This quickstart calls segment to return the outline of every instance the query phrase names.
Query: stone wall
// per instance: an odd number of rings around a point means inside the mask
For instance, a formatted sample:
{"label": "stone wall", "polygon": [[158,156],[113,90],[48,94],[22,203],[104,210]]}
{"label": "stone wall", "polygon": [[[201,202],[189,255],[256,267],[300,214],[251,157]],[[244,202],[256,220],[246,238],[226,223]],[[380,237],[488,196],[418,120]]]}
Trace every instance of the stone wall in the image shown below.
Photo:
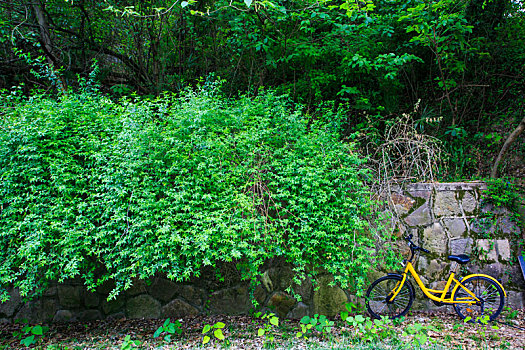
{"label": "stone wall", "polygon": [[[413,184],[404,189],[395,189],[391,197],[398,233],[413,233],[415,242],[430,250],[431,254],[422,254],[415,264],[424,281],[434,287],[443,285],[449,266],[447,254],[471,254],[472,262],[462,275],[474,272],[486,273],[502,280],[508,292],[507,305],[516,308],[524,308],[525,282],[516,261],[516,240],[520,233],[518,226],[508,219],[508,212],[502,208],[492,208],[480,205],[481,191],[485,188],[483,183],[448,183],[444,184]],[[204,271],[202,277],[183,284],[175,283],[160,276],[148,281],[135,280],[132,287],[115,300],[108,302],[107,297],[112,288],[111,284],[104,285],[95,292],[87,292],[80,282],[72,281],[65,284],[57,284],[48,289],[39,300],[23,303],[16,290],[11,291],[11,300],[0,305],[0,322],[10,322],[23,318],[36,322],[49,322],[86,321],[109,318],[178,318],[186,315],[207,314],[246,314],[254,307],[250,301],[249,289],[234,267],[225,265],[226,282],[217,280],[213,271]],[[300,285],[292,285],[292,269],[278,260],[267,263],[261,285],[254,291],[254,297],[263,308],[274,310],[280,317],[299,318],[307,314],[319,313],[332,316],[337,314],[347,300],[357,301],[348,292],[328,285],[331,280],[330,275],[320,275],[319,288],[315,291],[310,282],[304,282]],[[437,307],[422,297],[422,292],[418,292],[415,307],[421,309],[432,309]],[[284,291],[290,286],[303,300],[298,301]],[[480,219],[480,214],[489,210],[495,215],[493,220]],[[373,270],[369,277],[374,279],[385,273]],[[406,244],[400,240],[399,249],[407,251]]]}
{"label": "stone wall", "polygon": [[[525,283],[517,259],[517,243],[522,237],[519,226],[509,219],[510,213],[504,208],[495,208],[481,200],[486,184],[479,182],[470,183],[418,183],[409,185],[403,189],[394,189],[391,199],[396,212],[394,216],[399,219],[398,226],[401,233],[412,233],[419,244],[432,252],[428,254],[421,253],[415,267],[422,276],[423,282],[436,281],[429,284],[435,288],[442,288],[449,273],[450,264],[446,257],[450,254],[468,254],[472,261],[462,269],[461,276],[473,273],[484,273],[495,277],[503,282],[508,294],[507,305],[516,308],[525,308]],[[423,300],[421,291],[416,286],[419,301],[418,308],[434,308],[433,303],[427,299]],[[490,213],[490,218],[486,218],[486,213]],[[400,249],[407,245],[401,244]]]}

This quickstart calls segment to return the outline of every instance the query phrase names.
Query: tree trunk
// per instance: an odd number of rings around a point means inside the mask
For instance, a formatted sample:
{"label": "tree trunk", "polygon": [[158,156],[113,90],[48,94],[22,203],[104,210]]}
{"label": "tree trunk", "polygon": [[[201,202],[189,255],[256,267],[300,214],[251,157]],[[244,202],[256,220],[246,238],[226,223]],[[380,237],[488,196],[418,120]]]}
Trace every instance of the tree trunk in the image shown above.
{"label": "tree trunk", "polygon": [[505,142],[497,157],[492,169],[490,176],[492,178],[496,178],[498,173],[498,167],[505,153],[510,146],[519,136],[525,129],[525,116],[521,121],[517,128],[511,133]]}
{"label": "tree trunk", "polygon": [[51,71],[56,81],[57,86],[61,93],[66,93],[65,83],[57,73],[55,67],[58,63],[58,59],[54,53],[54,48],[50,33],[48,24],[41,4],[36,2],[33,4],[33,8],[39,27],[40,27],[41,41],[43,45],[43,49],[49,65]]}

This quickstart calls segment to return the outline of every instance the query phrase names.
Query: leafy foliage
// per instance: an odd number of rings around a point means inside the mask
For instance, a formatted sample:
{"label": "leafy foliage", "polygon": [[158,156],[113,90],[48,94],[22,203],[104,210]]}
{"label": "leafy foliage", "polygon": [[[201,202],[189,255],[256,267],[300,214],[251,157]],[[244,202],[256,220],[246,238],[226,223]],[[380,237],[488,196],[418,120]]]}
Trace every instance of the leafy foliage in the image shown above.
{"label": "leafy foliage", "polygon": [[175,334],[175,333],[179,335],[182,333],[181,324],[180,320],[176,320],[175,322],[171,322],[170,318],[168,318],[164,321],[163,325],[158,328],[155,332],[153,336],[155,338],[159,337],[162,335],[164,335],[163,339],[168,342],[171,341],[171,336]]}
{"label": "leafy foliage", "polygon": [[369,253],[386,235],[374,227],[374,205],[363,182],[368,172],[361,166],[365,161],[353,149],[353,145],[339,142],[337,133],[322,123],[310,123],[301,111],[292,109],[286,97],[262,91],[254,98],[227,99],[213,86],[204,84],[199,91],[187,90],[177,96],[166,94],[154,100],[131,97],[115,102],[98,94],[96,86],[86,85],[81,93],[64,95],[57,100],[38,95],[27,99],[5,92],[0,100],[4,113],[0,126],[1,211],[0,216],[0,284],[4,289],[3,300],[7,298],[6,287],[17,286],[24,297],[40,292],[49,282],[81,277],[90,290],[107,281],[116,283],[110,298],[130,287],[134,278],[148,279],[156,273],[163,273],[176,282],[198,277],[205,266],[218,269],[221,263],[235,263],[245,278],[255,281],[263,262],[274,257],[282,257],[294,264],[298,279],[314,276],[321,269],[335,276],[335,284],[359,289],[372,262],[390,262],[388,249],[380,251],[372,258]]}
{"label": "leafy foliage", "polygon": [[13,332],[13,336],[20,340],[20,344],[26,346],[24,347],[29,347],[38,343],[42,341],[46,333],[50,328],[46,326],[36,325],[29,325],[27,319],[25,319],[15,321],[26,325],[19,331]]}
{"label": "leafy foliage", "polygon": [[[213,336],[219,340],[224,341],[225,337],[222,330],[225,326],[226,325],[222,322],[216,322],[215,324],[211,325],[207,324],[203,327],[202,334],[206,334],[212,330],[213,330]],[[210,335],[205,335],[202,340],[202,344],[207,344],[211,339]]]}

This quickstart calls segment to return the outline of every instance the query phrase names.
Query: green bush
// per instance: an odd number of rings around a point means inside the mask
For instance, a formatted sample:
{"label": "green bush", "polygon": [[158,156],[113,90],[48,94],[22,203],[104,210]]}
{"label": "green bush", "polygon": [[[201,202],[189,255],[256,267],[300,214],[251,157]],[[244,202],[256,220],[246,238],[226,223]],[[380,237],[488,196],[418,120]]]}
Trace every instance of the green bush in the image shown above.
{"label": "green bush", "polygon": [[[129,287],[135,277],[146,279],[161,272],[179,282],[199,275],[204,266],[217,266],[221,262],[235,262],[245,278],[255,281],[263,261],[280,256],[294,264],[299,279],[316,270],[335,274],[335,282],[343,286],[361,287],[371,262],[370,251],[384,237],[368,223],[374,221],[374,203],[362,181],[364,159],[355,152],[352,145],[339,142],[337,134],[320,124],[308,125],[306,116],[290,107],[287,98],[263,91],[255,98],[227,99],[214,87],[150,100],[133,97],[114,102],[96,93],[71,93],[56,100],[42,96],[23,99],[4,92],[0,99],[3,115],[0,124],[1,213],[0,220],[0,283],[5,301],[8,287],[18,286],[23,296],[36,295],[51,282],[81,277],[90,290],[110,279],[116,286],[110,297]],[[377,252],[374,264],[385,259]]]}

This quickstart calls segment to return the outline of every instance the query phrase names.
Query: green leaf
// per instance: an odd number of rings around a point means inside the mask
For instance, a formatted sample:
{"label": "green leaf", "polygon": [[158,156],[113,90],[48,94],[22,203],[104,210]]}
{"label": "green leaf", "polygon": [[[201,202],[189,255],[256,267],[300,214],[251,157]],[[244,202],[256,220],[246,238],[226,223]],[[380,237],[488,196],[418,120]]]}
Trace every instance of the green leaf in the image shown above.
{"label": "green leaf", "polygon": [[43,330],[41,326],[39,325],[35,325],[31,330],[32,333],[36,335],[43,335]]}
{"label": "green leaf", "polygon": [[210,340],[211,338],[208,336],[204,336],[202,343],[203,344],[207,344]]}
{"label": "green leaf", "polygon": [[297,332],[296,336],[297,338],[301,338],[303,334],[302,332]]}
{"label": "green leaf", "polygon": [[251,3],[252,5],[252,0],[244,0],[245,3],[247,7],[250,7]]}
{"label": "green leaf", "polygon": [[167,327],[170,323],[170,318],[167,318],[164,322],[163,327]]}
{"label": "green leaf", "polygon": [[226,325],[222,322],[219,322],[215,323],[214,327],[220,329],[224,328],[225,326]]}
{"label": "green leaf", "polygon": [[278,317],[274,317],[270,318],[270,321],[269,321],[272,325],[277,326],[279,325],[279,321]]}
{"label": "green leaf", "polygon": [[265,332],[265,330],[261,328],[259,328],[258,331],[258,336],[263,336]]}
{"label": "green leaf", "polygon": [[35,335],[31,335],[31,336],[25,338],[21,340],[21,344],[27,347],[28,347],[33,344],[34,344],[35,340]]}
{"label": "green leaf", "polygon": [[226,339],[225,338],[223,334],[221,329],[216,329],[214,332],[214,336],[219,339],[222,340]]}
{"label": "green leaf", "polygon": [[163,327],[159,327],[155,332],[153,336],[155,338],[159,337],[160,335],[163,331]]}
{"label": "green leaf", "polygon": [[164,339],[165,341],[170,342],[171,340],[171,334],[169,334],[165,336]]}
{"label": "green leaf", "polygon": [[208,332],[209,330],[210,332],[211,326],[207,324],[206,324],[203,329],[202,332],[202,334],[204,334]]}
{"label": "green leaf", "polygon": [[187,6],[188,6],[189,3],[186,1],[182,1],[181,4],[182,9],[183,8]]}
{"label": "green leaf", "polygon": [[300,323],[306,324],[310,323],[310,318],[309,316],[305,316],[301,318]]}

